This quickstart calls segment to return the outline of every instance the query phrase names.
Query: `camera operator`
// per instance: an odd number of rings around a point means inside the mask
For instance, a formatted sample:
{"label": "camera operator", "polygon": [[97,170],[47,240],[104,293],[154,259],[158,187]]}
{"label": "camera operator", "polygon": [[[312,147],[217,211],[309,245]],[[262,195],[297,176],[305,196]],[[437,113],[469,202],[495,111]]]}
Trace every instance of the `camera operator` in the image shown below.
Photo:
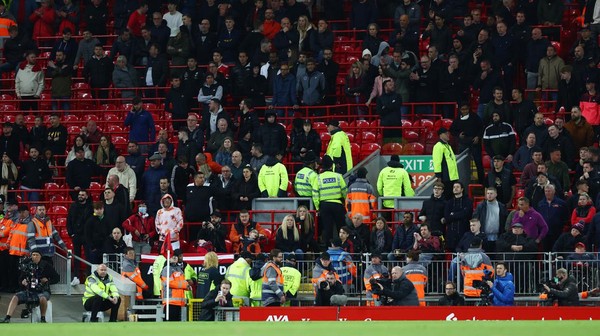
{"label": "camera operator", "polygon": [[42,260],[42,253],[38,250],[31,251],[31,259],[24,259],[19,266],[22,273],[20,277],[20,284],[26,289],[16,293],[10,301],[6,317],[0,323],[9,323],[12,315],[17,305],[22,304],[39,305],[41,312],[41,322],[44,323],[46,322],[45,316],[47,307],[47,303],[50,298],[50,285],[59,282],[59,275],[50,264]]}
{"label": "camera operator", "polygon": [[556,276],[559,280],[556,288],[551,288],[546,284],[543,285],[545,292],[549,294],[549,296],[556,298],[559,306],[579,306],[579,298],[576,280],[571,276],[568,275],[568,270],[561,268],[556,271]]}
{"label": "camera operator", "polygon": [[325,280],[320,281],[317,291],[316,302],[316,306],[324,306],[339,305],[340,301],[347,301],[347,298],[344,294],[345,292],[342,284],[336,277],[334,272],[330,272],[326,274]]}
{"label": "camera operator", "polygon": [[513,306],[514,302],[515,286],[513,280],[513,275],[508,272],[506,264],[503,262],[498,262],[496,265],[496,276],[494,282],[488,280],[487,285],[491,288],[492,294],[492,300],[493,306]]}
{"label": "camera operator", "polygon": [[381,300],[385,306],[419,306],[419,302],[416,290],[414,286],[410,280],[404,276],[402,268],[398,266],[392,267],[391,276],[392,280],[389,286],[385,285],[382,279],[378,279],[373,286],[373,293],[381,296]]}

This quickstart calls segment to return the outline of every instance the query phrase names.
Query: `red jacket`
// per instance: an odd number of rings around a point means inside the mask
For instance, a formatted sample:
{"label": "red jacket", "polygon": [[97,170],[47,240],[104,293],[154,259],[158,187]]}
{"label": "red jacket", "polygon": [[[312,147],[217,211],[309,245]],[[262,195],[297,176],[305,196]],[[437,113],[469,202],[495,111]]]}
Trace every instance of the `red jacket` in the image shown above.
{"label": "red jacket", "polygon": [[[132,234],[132,240],[138,242],[142,242],[141,235],[148,234],[150,240],[157,235],[155,227],[155,219],[151,216],[141,217],[139,213],[135,213],[125,220],[122,225],[124,229]],[[140,237],[135,234],[136,230],[140,232]]]}
{"label": "red jacket", "polygon": [[582,112],[582,116],[587,120],[587,122],[594,126],[600,125],[600,96],[597,94],[593,95],[593,96],[588,93],[584,93],[580,100],[580,108]]}
{"label": "red jacket", "polygon": [[[48,7],[48,8],[41,7],[30,15],[29,20],[34,23],[33,32],[32,38],[35,40],[40,37],[50,37],[54,36],[54,29],[53,27],[55,22],[56,14],[53,8]],[[40,17],[37,13],[42,12],[42,14]]]}

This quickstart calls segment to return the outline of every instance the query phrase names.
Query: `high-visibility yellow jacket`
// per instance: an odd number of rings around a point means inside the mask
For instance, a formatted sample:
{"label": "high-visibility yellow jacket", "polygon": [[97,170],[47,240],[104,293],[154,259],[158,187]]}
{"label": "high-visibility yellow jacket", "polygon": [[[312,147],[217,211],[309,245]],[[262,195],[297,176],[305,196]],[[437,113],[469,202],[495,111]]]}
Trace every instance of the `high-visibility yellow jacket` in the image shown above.
{"label": "high-visibility yellow jacket", "polygon": [[312,169],[309,167],[303,167],[296,175],[294,183],[294,187],[297,197],[312,197],[312,182],[316,179],[318,174]]}
{"label": "high-visibility yellow jacket", "polygon": [[348,171],[353,168],[353,161],[349,138],[345,132],[340,129],[338,129],[331,132],[331,138],[329,143],[325,154],[329,156],[333,159],[334,163],[334,171],[344,175]]}
{"label": "high-visibility yellow jacket", "polygon": [[459,175],[456,161],[456,157],[451,146],[447,143],[440,140],[434,146],[432,153],[432,157],[434,168],[434,172],[436,177],[440,177],[444,181],[454,181],[459,179]]}
{"label": "high-visibility yellow jacket", "polygon": [[[377,184],[377,190],[380,196],[389,197],[414,196],[414,191],[412,188],[410,177],[407,171],[399,166],[399,162],[397,166],[392,161],[387,168],[382,169],[378,177]],[[394,208],[394,200],[383,200],[383,207],[388,208]]]}
{"label": "high-visibility yellow jacket", "polygon": [[119,293],[117,288],[114,282],[112,277],[108,273],[103,280],[94,272],[93,274],[87,277],[85,284],[85,291],[82,298],[83,304],[89,299],[96,296],[99,296],[106,300],[110,296],[115,297],[119,297]]}
{"label": "high-visibility yellow jacket", "polygon": [[228,268],[226,272],[225,278],[231,282],[232,284],[230,291],[233,296],[249,297],[249,285],[252,280],[249,275],[250,267],[244,258],[239,257],[233,264],[231,264]]}
{"label": "high-visibility yellow jacket", "polygon": [[285,266],[280,268],[284,278],[284,293],[289,293],[294,296],[295,296],[298,291],[299,290],[302,276],[300,272],[296,268]]}
{"label": "high-visibility yellow jacket", "polygon": [[[270,165],[269,166],[270,162],[268,162],[261,167],[258,176],[258,183],[261,194],[265,192],[265,190],[269,197],[276,197],[280,196],[280,192],[286,192],[287,190],[289,179],[288,175],[287,170],[283,164],[279,162]],[[264,197],[265,195],[261,195]]]}
{"label": "high-visibility yellow jacket", "polygon": [[330,171],[326,171],[318,175],[312,185],[312,196],[315,207],[318,211],[321,202],[333,202],[343,204],[343,200],[346,200],[347,190],[347,186],[341,174]]}

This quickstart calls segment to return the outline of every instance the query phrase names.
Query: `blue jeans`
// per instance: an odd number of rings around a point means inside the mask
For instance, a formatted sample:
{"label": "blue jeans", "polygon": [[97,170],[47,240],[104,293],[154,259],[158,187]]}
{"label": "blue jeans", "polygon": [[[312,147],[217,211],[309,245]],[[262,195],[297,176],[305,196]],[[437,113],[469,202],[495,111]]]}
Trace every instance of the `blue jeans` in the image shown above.
{"label": "blue jeans", "polygon": [[51,104],[52,106],[52,110],[60,110],[69,111],[70,109],[70,103],[69,101],[71,97],[69,96],[53,96],[52,98],[53,100]]}

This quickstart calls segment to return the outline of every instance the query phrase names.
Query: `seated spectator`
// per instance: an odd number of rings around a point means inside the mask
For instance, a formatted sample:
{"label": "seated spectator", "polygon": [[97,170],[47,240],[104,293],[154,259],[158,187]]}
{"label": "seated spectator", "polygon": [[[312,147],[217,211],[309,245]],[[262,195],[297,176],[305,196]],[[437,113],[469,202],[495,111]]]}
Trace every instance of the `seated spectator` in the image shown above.
{"label": "seated spectator", "polygon": [[251,231],[255,229],[259,232],[259,237],[266,237],[266,231],[258,224],[250,219],[250,215],[246,209],[241,209],[236,223],[232,227],[229,235],[229,239],[233,244],[233,250],[237,253],[242,253],[242,240],[248,237]]}
{"label": "seated spectator", "polygon": [[464,306],[465,304],[464,297],[457,292],[455,283],[451,281],[445,282],[445,294],[440,298],[438,302],[438,306]]}
{"label": "seated spectator", "polygon": [[392,247],[391,252],[387,255],[388,260],[401,260],[402,254],[407,252],[414,247],[414,240],[416,235],[419,231],[419,227],[414,223],[414,216],[411,212],[406,212],[403,216],[403,221],[401,225],[397,225],[394,233]]}
{"label": "seated spectator", "polygon": [[201,306],[201,313],[199,317],[199,321],[215,321],[215,307],[233,307],[233,298],[230,292],[232,285],[229,280],[223,279],[218,289],[211,290],[203,299]]}
{"label": "seated spectator", "polygon": [[[118,227],[113,228],[110,236],[105,242],[103,250],[103,254],[124,254],[127,247],[123,239],[123,235],[121,229]],[[111,258],[109,256],[109,260],[113,261],[117,261],[116,255]]]}
{"label": "seated spectator", "polygon": [[116,149],[107,136],[103,136],[100,138],[100,142],[94,155],[94,161],[99,165],[114,165],[118,154]]}
{"label": "seated spectator", "polygon": [[[567,256],[567,260],[578,261],[578,262],[585,261],[593,261],[597,260],[593,253],[586,253],[586,245],[582,242],[578,242],[580,243],[575,244],[574,253],[572,253]],[[591,263],[585,263],[588,265]]]}
{"label": "seated spectator", "polygon": [[573,211],[571,215],[570,222],[573,225],[581,222],[584,226],[584,233],[589,232],[589,228],[593,218],[596,213],[596,210],[590,197],[587,193],[579,193],[578,205]]}
{"label": "seated spectator", "polygon": [[370,234],[368,225],[363,222],[364,216],[359,213],[355,213],[350,219],[350,223],[346,226],[349,230],[350,234],[350,238],[354,244],[354,253],[364,253],[370,251]]}
{"label": "seated spectator", "polygon": [[213,250],[218,253],[227,253],[225,241],[227,237],[227,233],[228,227],[221,223],[222,217],[221,213],[218,211],[214,211],[210,216],[210,220],[202,222],[202,226],[198,232],[197,238],[199,247],[207,246],[207,243],[209,243]]}
{"label": "seated spectator", "polygon": [[166,157],[172,157],[174,152],[174,146],[173,144],[169,142],[169,137],[168,133],[166,129],[161,129],[158,133],[158,134],[156,138],[156,142],[149,148],[149,153],[154,153],[159,151],[159,147],[161,143],[166,145]]}
{"label": "seated spectator", "polygon": [[[220,147],[221,144],[212,150],[209,149],[208,141],[210,141],[212,134],[220,131],[222,137],[224,137],[224,133],[228,130],[228,125],[230,124],[229,119],[228,113],[224,110],[220,99],[216,98],[211,98],[208,104],[208,109],[203,113],[202,118],[202,126],[203,126],[207,142],[207,152],[208,151],[215,151]],[[220,130],[218,124],[221,119],[225,119],[226,123],[222,124],[222,128]],[[233,137],[232,133],[227,135]]]}
{"label": "seated spectator", "polygon": [[513,163],[513,168],[519,171],[524,171],[526,165],[532,162],[532,155],[535,148],[536,150],[535,141],[536,143],[535,133],[529,133],[526,137],[525,142],[517,151],[514,156]]}
{"label": "seated spectator", "polygon": [[371,232],[370,237],[370,248],[369,252],[375,254],[386,255],[392,251],[392,246],[393,240],[392,233],[390,229],[387,224],[386,220],[382,217],[378,217],[375,221],[375,224]]}
{"label": "seated spectator", "polygon": [[86,143],[93,144],[97,144],[100,142],[100,138],[103,134],[97,126],[97,122],[93,120],[89,120],[86,125],[81,128],[81,135],[85,137],[84,139]]}
{"label": "seated spectator", "polygon": [[420,259],[425,266],[434,258],[434,254],[442,252],[439,237],[437,236],[433,236],[429,228],[428,224],[424,223],[419,227],[420,233],[414,233],[414,242],[412,250],[421,251]]}
{"label": "seated spectator", "polygon": [[563,232],[555,242],[552,248],[552,252],[556,252],[561,254],[557,258],[564,258],[573,251],[574,251],[576,246],[581,243],[585,243],[588,239],[583,235],[585,227],[583,223],[577,222],[571,226],[570,232]]}
{"label": "seated spectator", "polygon": [[284,217],[284,218],[276,233],[275,244],[275,248],[280,249],[284,254],[285,259],[293,253],[297,259],[303,259],[303,254],[301,236],[297,226],[296,227],[295,218],[293,215],[288,215]]}

